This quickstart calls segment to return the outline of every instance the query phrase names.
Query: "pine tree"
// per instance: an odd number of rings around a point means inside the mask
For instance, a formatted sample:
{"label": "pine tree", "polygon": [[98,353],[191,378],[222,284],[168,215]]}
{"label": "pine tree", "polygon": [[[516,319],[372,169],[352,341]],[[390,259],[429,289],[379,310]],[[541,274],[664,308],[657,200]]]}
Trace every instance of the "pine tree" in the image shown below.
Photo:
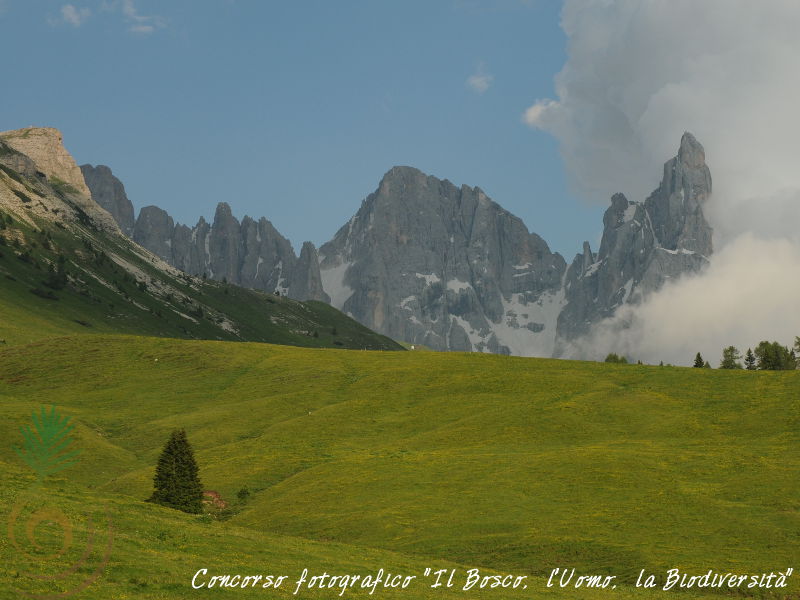
{"label": "pine tree", "polygon": [[749,347],[745,356],[745,368],[748,370],[756,370],[756,360],[755,356]]}
{"label": "pine tree", "polygon": [[700,352],[698,352],[695,357],[693,367],[696,368],[702,368],[705,366],[705,362],[703,358],[702,357]]}
{"label": "pine tree", "polygon": [[198,474],[198,468],[190,445],[184,430],[177,430],[172,433],[159,458],[154,479],[154,491],[148,501],[186,512],[191,513],[200,513],[202,509],[202,498],[203,490]]}
{"label": "pine tree", "polygon": [[733,346],[728,346],[723,351],[722,359],[720,363],[720,369],[742,369],[742,364],[738,361],[741,359],[741,355],[738,349]]}

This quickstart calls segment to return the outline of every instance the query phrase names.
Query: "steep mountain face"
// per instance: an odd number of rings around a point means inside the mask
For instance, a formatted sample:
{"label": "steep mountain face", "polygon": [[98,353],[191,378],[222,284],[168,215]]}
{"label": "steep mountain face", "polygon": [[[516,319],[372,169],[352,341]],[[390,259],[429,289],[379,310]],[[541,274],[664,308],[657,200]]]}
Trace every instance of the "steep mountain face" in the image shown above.
{"label": "steep mountain face", "polygon": [[[93,200],[80,169],[64,147],[61,132],[53,128],[32,128],[0,132],[0,142],[3,146],[1,153],[6,168],[26,178],[23,187],[35,197],[35,201],[24,191],[16,190],[27,197],[28,210],[34,214],[67,221],[79,214],[92,221],[94,225],[110,233],[118,233],[119,229],[113,217]],[[47,192],[56,192],[54,196]]]}
{"label": "steep mountain face", "polygon": [[682,137],[678,155],[666,162],[661,185],[643,202],[631,202],[621,194],[614,194],[610,208],[604,214],[604,229],[599,251],[596,255],[585,241],[582,254],[577,255],[568,269],[565,284],[566,304],[558,319],[558,341],[555,355],[563,354],[572,341],[588,333],[592,325],[613,315],[617,307],[625,303],[638,303],[644,297],[660,288],[667,280],[698,271],[705,267],[712,252],[712,231],[703,214],[702,207],[711,192],[711,178],[702,146],[689,132]]}
{"label": "steep mountain face", "polygon": [[80,166],[81,173],[94,201],[111,214],[123,233],[129,237],[133,235],[134,221],[134,211],[132,203],[127,196],[122,182],[114,176],[110,168],[104,165],[93,166],[86,164]]}
{"label": "steep mountain face", "polygon": [[82,165],[82,169],[93,198],[111,213],[124,233],[169,264],[189,274],[225,281],[244,287],[280,294],[295,299],[329,302],[329,298],[322,288],[316,249],[309,241],[304,244],[299,259],[295,254],[290,242],[278,232],[272,224],[263,217],[256,221],[246,215],[240,223],[233,215],[230,206],[223,202],[218,204],[212,225],[201,217],[194,227],[176,223],[167,212],[156,206],[146,206],[141,209],[138,218],[133,222],[133,208],[126,196],[122,185],[106,166]]}
{"label": "steep mountain face", "polygon": [[440,350],[485,351],[500,353],[549,355],[553,349],[556,321],[562,302],[561,284],[566,265],[561,255],[552,253],[542,238],[529,232],[522,221],[491,201],[480,188],[458,187],[409,167],[395,167],[384,176],[377,190],[366,199],[355,216],[320,251],[322,282],[334,305],[363,323],[394,338]]}

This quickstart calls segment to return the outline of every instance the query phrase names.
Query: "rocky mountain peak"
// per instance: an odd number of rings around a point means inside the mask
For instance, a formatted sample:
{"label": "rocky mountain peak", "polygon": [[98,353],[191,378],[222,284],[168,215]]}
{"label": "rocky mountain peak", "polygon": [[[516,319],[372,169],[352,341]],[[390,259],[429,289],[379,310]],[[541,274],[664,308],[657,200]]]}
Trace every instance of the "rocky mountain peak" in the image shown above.
{"label": "rocky mountain peak", "polygon": [[125,235],[132,237],[135,223],[133,206],[126,194],[124,186],[120,180],[114,175],[109,167],[105,165],[92,166],[88,163],[80,166],[83,177],[91,193],[92,199],[104,209],[109,212]]}
{"label": "rocky mountain peak", "polygon": [[33,160],[41,172],[49,178],[55,178],[71,186],[81,195],[89,198],[90,194],[80,169],[73,158],[65,148],[63,144],[63,135],[58,129],[47,127],[30,127],[0,133],[0,137],[10,146]]}
{"label": "rocky mountain peak", "polygon": [[703,147],[690,132],[685,132],[682,137],[678,154],[678,158],[682,164],[689,168],[696,169],[705,165],[705,152]]}
{"label": "rocky mountain peak", "polygon": [[112,233],[119,233],[119,228],[111,215],[92,199],[82,173],[74,159],[64,146],[62,133],[58,129],[47,127],[29,127],[22,129],[0,132],[0,139],[9,147],[24,156],[33,163],[36,176],[47,178],[52,187],[76,208],[92,218],[95,224]]}
{"label": "rocky mountain peak", "polygon": [[489,199],[482,190],[465,185],[459,186],[409,167],[395,167],[385,174],[375,192],[368,197],[359,210],[320,251],[322,282],[334,305],[370,327],[395,338],[444,350],[469,350],[524,354],[550,354],[555,336],[557,296],[565,266],[562,256],[552,253],[542,238],[530,233],[522,221]]}
{"label": "rocky mountain peak", "polygon": [[604,228],[598,255],[589,259],[586,244],[583,254],[577,256],[567,272],[565,283],[566,305],[559,316],[556,355],[570,355],[573,342],[590,331],[594,324],[613,315],[618,307],[626,303],[636,303],[660,288],[665,281],[702,270],[707,264],[712,251],[712,230],[703,214],[702,208],[711,190],[711,180],[702,145],[688,132],[682,136],[677,155],[665,163],[663,178],[658,188],[643,202],[631,202],[621,193],[614,194],[603,219]]}
{"label": "rocky mountain peak", "polygon": [[215,225],[218,222],[222,223],[231,220],[237,220],[233,216],[231,208],[229,204],[225,202],[219,202],[216,207],[214,221]]}

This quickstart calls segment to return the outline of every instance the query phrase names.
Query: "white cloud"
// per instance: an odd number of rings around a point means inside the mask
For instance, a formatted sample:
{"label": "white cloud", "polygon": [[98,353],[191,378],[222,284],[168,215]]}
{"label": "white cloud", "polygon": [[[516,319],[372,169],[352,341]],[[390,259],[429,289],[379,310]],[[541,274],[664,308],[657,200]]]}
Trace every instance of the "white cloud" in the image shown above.
{"label": "white cloud", "polygon": [[[47,17],[47,22],[52,26],[62,25],[66,24],[76,28],[81,26],[91,15],[91,10],[85,6],[79,8],[72,4],[65,4],[60,9],[58,17],[51,15]],[[0,14],[3,9],[2,0],[0,0]]]}
{"label": "white cloud", "polygon": [[658,2],[639,0],[565,0],[561,24],[568,37],[568,60],[556,78],[556,99],[539,100],[524,112],[523,121],[556,136],[573,189],[589,200],[607,202],[610,194],[619,190],[640,201],[657,185],[664,160],[672,155],[682,131],[692,131],[705,148],[715,190],[705,212],[715,230],[713,263],[705,275],[669,286],[638,309],[616,318],[634,325],[627,332],[593,338],[626,349],[635,357],[688,362],[698,348],[711,353],[711,359],[727,344],[752,345],[769,336],[788,344],[800,331],[800,310],[788,310],[800,297],[800,239],[800,169],[798,163],[800,80],[796,75],[800,44],[795,25],[800,21],[800,3],[793,0],[754,2],[750,0],[677,0]]}
{"label": "white cloud", "polygon": [[158,29],[166,27],[167,23],[163,17],[156,15],[144,15],[140,14],[133,0],[116,0],[112,1],[104,0],[103,5],[103,9],[109,11],[114,11],[119,10],[122,14],[128,26],[128,30],[133,33],[146,35],[154,32]]}
{"label": "white cloud", "polygon": [[67,4],[61,7],[61,17],[64,22],[75,27],[80,27],[91,14],[91,10],[85,7],[77,8],[71,4]]}
{"label": "white cloud", "polygon": [[568,61],[556,78],[557,100],[541,100],[528,109],[525,120],[557,137],[569,172],[580,191],[604,202],[612,192],[623,191],[639,198],[652,190],[652,178],[664,160],[674,152],[675,139],[685,130],[692,131],[704,145],[720,191],[733,187],[738,194],[751,195],[762,191],[762,182],[768,180],[770,187],[798,183],[800,174],[793,156],[800,124],[794,116],[800,99],[800,80],[797,76],[797,60],[800,44],[794,25],[800,21],[800,3],[793,0],[774,0],[764,3],[747,0],[676,0],[669,2],[585,0],[566,0],[562,15],[562,26],[568,36]]}
{"label": "white cloud", "polygon": [[481,94],[487,91],[492,83],[494,78],[491,74],[486,71],[485,64],[482,62],[477,65],[475,73],[469,76],[466,81],[466,85],[476,93]]}
{"label": "white cloud", "polygon": [[800,297],[800,246],[787,239],[765,240],[747,232],[722,249],[702,275],[686,278],[664,287],[659,293],[651,295],[640,307],[625,306],[612,318],[596,326],[589,337],[579,341],[573,355],[599,360],[612,351],[654,364],[661,361],[688,366],[698,350],[716,368],[723,347],[734,345],[743,351],[764,339],[780,341],[789,346],[800,332],[797,304]]}

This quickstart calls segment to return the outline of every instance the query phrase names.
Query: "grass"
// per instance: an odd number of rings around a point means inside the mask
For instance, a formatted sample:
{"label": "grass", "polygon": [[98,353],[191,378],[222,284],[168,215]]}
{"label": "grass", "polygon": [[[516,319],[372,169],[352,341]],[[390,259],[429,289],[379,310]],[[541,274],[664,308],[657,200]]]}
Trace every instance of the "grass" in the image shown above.
{"label": "grass", "polygon": [[[82,460],[50,485],[58,503],[72,509],[110,502],[118,519],[113,557],[101,582],[86,591],[86,598],[182,598],[191,593],[218,597],[225,592],[189,590],[191,575],[201,564],[230,572],[313,570],[374,572],[379,568],[416,571],[442,563],[531,576],[530,591],[488,593],[486,597],[552,598],[663,597],[631,586],[641,568],[660,575],[675,567],[697,574],[709,571],[756,573],[796,568],[800,541],[800,379],[797,372],[746,372],[574,362],[458,353],[362,352],[253,344],[85,334],[0,349],[0,436],[9,442],[0,448],[6,507],[33,482],[9,446],[20,441],[19,428],[41,404],[55,404],[75,419]],[[195,450],[205,488],[215,490],[235,507],[226,521],[183,515],[141,502],[150,492],[155,461],[172,428],[185,427]],[[620,586],[615,592],[545,589],[543,578],[555,567],[618,575]],[[380,596],[411,598],[441,597],[442,591],[421,587]],[[0,576],[0,589],[11,589],[16,579],[11,570]],[[784,594],[766,597],[799,597],[796,576]],[[238,504],[235,494],[244,486],[253,492],[245,504]]]}
{"label": "grass", "polygon": [[[88,332],[144,334],[186,338],[256,341],[314,347],[330,347],[403,350],[401,346],[390,339],[374,332],[326,304],[319,302],[301,302],[215,281],[205,281],[175,272],[162,270],[142,258],[134,244],[125,238],[108,235],[89,225],[72,224],[62,227],[32,216],[34,226],[17,217],[8,222],[9,215],[0,210],[0,305],[4,315],[0,322],[0,339],[9,344],[28,343],[53,336]],[[63,289],[49,290],[44,286],[50,269],[64,256],[69,282]]]}

